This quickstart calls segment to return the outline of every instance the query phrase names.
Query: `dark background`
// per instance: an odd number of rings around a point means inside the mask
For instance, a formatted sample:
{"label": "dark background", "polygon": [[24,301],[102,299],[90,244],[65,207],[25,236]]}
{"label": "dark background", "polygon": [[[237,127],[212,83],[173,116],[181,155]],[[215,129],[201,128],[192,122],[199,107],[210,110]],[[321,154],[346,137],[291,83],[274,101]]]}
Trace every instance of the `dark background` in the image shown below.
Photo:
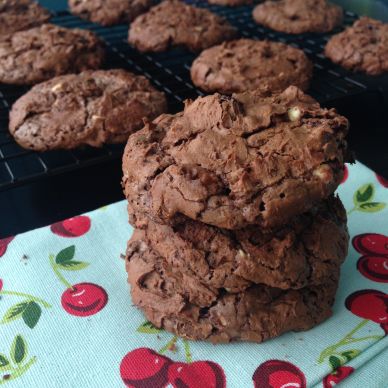
{"label": "dark background", "polygon": [[[121,169],[120,160],[57,176],[47,178],[38,182],[2,192],[0,192],[0,238],[19,233],[79,214],[119,200],[123,199],[120,183],[121,177]],[[356,153],[356,157],[371,168],[388,178],[388,97],[375,94],[369,94],[348,100],[336,101],[335,107],[343,114],[349,118],[351,123],[351,129],[349,141]],[[360,15],[367,15],[388,22],[388,0],[371,1],[365,0],[335,0],[334,2]],[[66,8],[66,0],[40,0],[41,4],[53,10],[61,10]]]}

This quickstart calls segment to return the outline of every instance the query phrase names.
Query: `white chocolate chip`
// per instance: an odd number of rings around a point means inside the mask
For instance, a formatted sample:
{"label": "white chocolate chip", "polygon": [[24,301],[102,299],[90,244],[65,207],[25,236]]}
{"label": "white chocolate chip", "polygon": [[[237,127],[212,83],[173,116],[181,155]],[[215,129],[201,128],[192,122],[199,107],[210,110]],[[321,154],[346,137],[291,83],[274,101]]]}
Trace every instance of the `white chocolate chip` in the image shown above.
{"label": "white chocolate chip", "polygon": [[143,241],[141,241],[139,245],[139,252],[142,253],[146,251],[147,249],[147,244]]}
{"label": "white chocolate chip", "polygon": [[289,109],[288,110],[288,116],[290,120],[291,121],[295,121],[299,120],[301,116],[301,112],[299,108],[297,107],[293,107]]}
{"label": "white chocolate chip", "polygon": [[250,256],[249,252],[248,254],[241,249],[239,249],[237,253],[237,257],[238,256],[242,258],[248,257]]}
{"label": "white chocolate chip", "polygon": [[313,171],[313,175],[317,177],[323,181],[327,182],[331,180],[332,178],[332,173],[331,169],[328,165],[324,164],[320,166]]}
{"label": "white chocolate chip", "polygon": [[219,319],[222,325],[225,326],[227,325],[227,323],[226,319],[222,316],[220,317],[219,318]]}
{"label": "white chocolate chip", "polygon": [[62,88],[63,84],[61,83],[57,83],[57,84],[53,86],[51,90],[52,92],[56,92],[60,90]]}
{"label": "white chocolate chip", "polygon": [[93,115],[91,118],[91,120],[95,120],[94,121],[96,120],[103,119],[105,118],[102,116],[97,115]]}

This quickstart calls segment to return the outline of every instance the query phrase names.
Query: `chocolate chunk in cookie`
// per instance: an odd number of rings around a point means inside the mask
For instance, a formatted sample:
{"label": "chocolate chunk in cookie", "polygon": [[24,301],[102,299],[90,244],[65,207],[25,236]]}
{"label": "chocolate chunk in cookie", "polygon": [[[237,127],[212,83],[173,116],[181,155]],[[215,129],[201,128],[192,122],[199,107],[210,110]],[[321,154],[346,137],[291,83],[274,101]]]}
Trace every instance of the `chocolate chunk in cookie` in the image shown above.
{"label": "chocolate chunk in cookie", "polygon": [[100,67],[104,58],[104,44],[94,33],[86,30],[65,28],[49,24],[8,35],[0,40],[0,82],[14,84],[34,84],[51,78],[60,75],[73,72],[80,72],[89,69],[96,69]]}
{"label": "chocolate chunk in cookie", "polygon": [[83,145],[88,145],[98,147],[105,143],[112,143],[125,142],[129,135],[143,126],[143,118],[153,119],[166,110],[166,101],[163,93],[154,89],[146,78],[121,70],[111,70],[107,71],[86,71],[77,75],[73,74],[60,76],[35,86],[13,105],[10,115],[10,132],[17,142],[24,148],[42,151],[52,149],[71,149]]}
{"label": "chocolate chunk in cookie", "polygon": [[355,71],[362,71],[371,75],[377,75],[388,72],[388,24],[366,17],[362,17],[344,31],[332,37],[328,42],[325,48],[325,55],[330,58],[333,62],[338,64],[347,69]]}
{"label": "chocolate chunk in cookie", "polygon": [[140,241],[136,249],[130,251],[126,263],[128,278],[131,288],[132,302],[140,308],[155,326],[165,329],[185,338],[215,342],[227,342],[238,340],[261,342],[280,335],[288,331],[308,330],[330,316],[338,283],[339,267],[319,286],[307,286],[297,290],[293,289],[283,290],[262,285],[253,285],[240,292],[232,292],[225,289],[220,290],[216,299],[207,296],[211,291],[211,287],[201,283],[198,279],[184,273],[176,272],[159,253]]}
{"label": "chocolate chunk in cookie", "polygon": [[184,280],[188,278],[198,286],[186,289],[186,295],[191,302],[201,306],[211,305],[221,295],[223,289],[233,292],[240,292],[255,284],[260,284],[283,289],[298,289],[308,286],[323,284],[332,274],[337,273],[340,266],[346,257],[349,239],[346,226],[346,213],[339,199],[330,197],[309,212],[294,218],[289,223],[275,230],[268,230],[253,226],[235,231],[220,229],[195,221],[187,219],[172,227],[148,221],[145,229],[136,229],[128,245],[128,257],[145,246],[150,247],[163,258],[163,266],[182,280],[182,288],[191,283]]}
{"label": "chocolate chunk in cookie", "polygon": [[276,31],[284,32],[292,34],[297,34],[309,32],[327,32],[332,30],[337,26],[341,24],[343,16],[343,12],[340,6],[331,3],[325,0],[281,0],[277,1],[267,1],[255,7],[253,11],[253,17],[256,22]]}
{"label": "chocolate chunk in cookie", "polygon": [[129,23],[139,15],[149,9],[154,4],[154,0],[69,0],[69,7],[71,12],[87,20],[107,26],[123,23]]}
{"label": "chocolate chunk in cookie", "polygon": [[29,0],[0,0],[0,39],[3,39],[4,35],[28,29],[42,24],[48,21],[50,17],[49,11],[39,5],[37,2]]}
{"label": "chocolate chunk in cookie", "polygon": [[260,41],[245,39],[241,39],[223,43],[203,51],[193,63],[191,69],[191,77],[194,84],[207,92],[217,92],[228,94],[265,87],[272,91],[281,91],[292,84],[303,90],[308,88],[312,74],[313,66],[302,50],[292,47],[280,42]]}
{"label": "chocolate chunk in cookie", "polygon": [[254,224],[264,227],[272,227],[284,224],[294,216],[310,209],[319,201],[333,193],[343,178],[343,164],[347,155],[345,138],[348,127],[348,120],[333,109],[324,109],[314,100],[295,87],[289,87],[284,92],[272,94],[264,91],[245,92],[228,97],[215,94],[187,102],[184,111],[174,115],[162,115],[137,133],[129,137],[123,159],[123,186],[129,205],[132,223],[139,227],[146,216],[157,222],[175,224],[183,216],[222,228],[237,229]]}
{"label": "chocolate chunk in cookie", "polygon": [[140,51],[145,52],[149,51],[158,52],[164,51],[173,46],[184,46],[193,51],[199,51],[233,38],[236,34],[236,29],[229,24],[224,18],[214,14],[207,10],[194,7],[177,0],[165,0],[146,13],[137,17],[130,27],[128,41],[136,48]]}

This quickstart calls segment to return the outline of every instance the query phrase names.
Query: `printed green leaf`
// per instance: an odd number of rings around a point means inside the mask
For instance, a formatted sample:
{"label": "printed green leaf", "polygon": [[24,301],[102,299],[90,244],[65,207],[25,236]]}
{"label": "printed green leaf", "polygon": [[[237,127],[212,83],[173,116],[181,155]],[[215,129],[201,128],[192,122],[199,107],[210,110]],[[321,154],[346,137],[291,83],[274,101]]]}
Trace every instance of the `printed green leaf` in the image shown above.
{"label": "printed green leaf", "polygon": [[382,210],[386,207],[386,204],[381,202],[366,202],[368,203],[363,203],[359,205],[358,210],[362,211],[363,212],[368,212],[372,213],[381,211]]}
{"label": "printed green leaf", "polygon": [[2,354],[0,354],[0,369],[5,367],[9,365],[10,363],[6,355]]}
{"label": "printed green leaf", "polygon": [[147,321],[146,321],[138,327],[137,332],[141,333],[150,334],[156,334],[161,332],[162,330],[159,329],[154,326],[151,322]]}
{"label": "printed green leaf", "polygon": [[28,301],[24,301],[14,305],[9,308],[6,312],[1,322],[2,323],[8,323],[21,317],[21,316],[29,303]]}
{"label": "printed green leaf", "polygon": [[57,265],[61,269],[71,271],[75,271],[80,270],[85,268],[90,264],[86,262],[76,261],[71,260],[73,261],[61,262],[63,263]]}
{"label": "printed green leaf", "polygon": [[347,362],[351,360],[357,356],[357,355],[361,353],[361,351],[356,349],[351,350],[345,351],[340,354],[344,357],[345,357]]}
{"label": "printed green leaf", "polygon": [[41,308],[37,303],[32,301],[28,305],[24,311],[22,315],[22,317],[27,326],[31,328],[32,329],[35,327],[38,322],[41,315]]}
{"label": "printed green leaf", "polygon": [[362,203],[364,203],[372,200],[374,195],[374,187],[372,184],[368,183],[369,184],[364,184],[363,186],[359,187],[357,191],[355,192],[353,197],[353,201],[356,206],[358,206]]}
{"label": "printed green leaf", "polygon": [[329,362],[331,366],[333,371],[337,370],[341,365],[342,364],[340,359],[335,356],[330,356],[329,358]]}
{"label": "printed green leaf", "polygon": [[11,347],[11,352],[10,352],[12,360],[17,364],[21,364],[25,359],[27,354],[27,346],[22,336],[21,335],[17,335],[14,340]]}
{"label": "printed green leaf", "polygon": [[72,245],[60,251],[57,255],[55,259],[56,264],[60,264],[71,261],[74,257],[75,251],[75,247],[76,246]]}
{"label": "printed green leaf", "polygon": [[6,355],[2,354],[0,354],[0,373],[3,372],[7,371],[12,369],[12,366]]}

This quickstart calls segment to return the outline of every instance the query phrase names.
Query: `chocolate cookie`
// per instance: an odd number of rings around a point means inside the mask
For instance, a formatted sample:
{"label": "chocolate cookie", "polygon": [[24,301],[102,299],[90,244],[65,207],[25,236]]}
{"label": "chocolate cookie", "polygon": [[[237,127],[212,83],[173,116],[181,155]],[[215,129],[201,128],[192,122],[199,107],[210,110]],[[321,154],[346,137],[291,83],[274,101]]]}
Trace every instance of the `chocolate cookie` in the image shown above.
{"label": "chocolate cookie", "polygon": [[154,4],[154,0],[69,0],[69,7],[71,12],[87,20],[107,26],[123,23],[129,23],[139,15],[149,9]]}
{"label": "chocolate cookie", "polygon": [[238,6],[252,4],[253,2],[253,0],[208,0],[208,3],[217,5],[228,6],[233,6],[231,7]]}
{"label": "chocolate cookie", "polygon": [[129,135],[143,126],[143,118],[153,119],[166,110],[166,100],[163,93],[154,89],[145,77],[132,74],[123,70],[87,71],[80,74],[60,76],[35,86],[13,105],[10,115],[10,132],[17,142],[24,148],[42,151],[50,149],[71,149],[85,144],[98,147],[105,143],[125,142]]}
{"label": "chocolate cookie", "polygon": [[309,32],[327,32],[332,30],[337,26],[341,24],[343,16],[343,11],[340,7],[325,0],[281,0],[277,1],[267,1],[255,7],[253,11],[253,17],[256,22],[274,30],[291,34],[297,34]]}
{"label": "chocolate cookie", "polygon": [[148,51],[159,52],[167,50],[171,46],[184,46],[193,51],[200,51],[204,49],[230,39],[236,35],[236,29],[229,24],[224,18],[214,14],[207,10],[194,7],[177,0],[165,0],[146,13],[137,17],[130,27],[128,41],[140,51],[144,52]]}
{"label": "chocolate cookie", "polygon": [[223,43],[203,51],[193,63],[191,69],[191,77],[194,84],[207,92],[217,92],[228,94],[265,87],[273,91],[282,91],[287,87],[291,85],[297,86],[303,90],[308,88],[312,74],[313,66],[302,50],[292,47],[280,42],[260,41],[245,39],[241,39]]}
{"label": "chocolate cookie", "polygon": [[215,94],[187,102],[184,111],[174,115],[162,115],[137,133],[129,137],[123,158],[123,187],[128,200],[132,223],[140,228],[145,217],[150,217],[157,222],[175,224],[184,216],[225,229],[237,229],[253,224],[263,227],[274,227],[284,224],[297,214],[303,213],[334,192],[343,178],[343,163],[347,155],[345,137],[348,127],[347,119],[337,114],[334,109],[324,109],[314,100],[295,87],[290,87],[278,95],[262,91],[246,92],[228,97]]}
{"label": "chocolate cookie", "polygon": [[104,56],[103,42],[92,32],[79,29],[69,29],[49,24],[43,24],[42,26],[19,32],[7,36],[0,40],[0,82],[14,84],[34,84],[51,78],[55,76],[73,72],[78,72],[89,69],[96,69],[101,66]]}
{"label": "chocolate cookie", "polygon": [[163,267],[182,279],[183,286],[193,283],[197,286],[188,290],[186,294],[190,302],[203,306],[209,305],[218,299],[224,288],[229,292],[240,292],[256,283],[283,289],[296,289],[324,283],[330,275],[335,274],[346,257],[349,239],[346,226],[346,213],[339,199],[331,197],[307,213],[293,218],[289,224],[272,231],[252,226],[236,231],[223,230],[195,221],[187,219],[183,222],[172,227],[148,221],[146,229],[136,229],[128,245],[127,256],[131,257],[134,253],[147,247],[151,248],[163,258]]}
{"label": "chocolate cookie", "polygon": [[31,28],[47,22],[50,17],[50,12],[35,2],[30,0],[2,0],[0,3],[0,39],[3,39],[4,35]]}
{"label": "chocolate cookie", "polygon": [[371,75],[378,75],[388,71],[388,24],[367,17],[363,17],[354,23],[352,27],[348,27],[345,31],[333,36],[328,42],[325,48],[325,55],[334,62],[350,70],[357,71],[363,71]]}
{"label": "chocolate cookie", "polygon": [[148,246],[140,243],[137,251],[132,251],[126,263],[128,278],[131,288],[132,302],[142,309],[146,316],[155,326],[165,329],[185,338],[215,342],[229,342],[235,340],[244,340],[261,342],[291,330],[295,331],[308,330],[330,316],[338,283],[339,270],[337,269],[324,283],[317,286],[309,286],[296,290],[283,290],[262,285],[253,285],[243,291],[235,293],[222,289],[216,299],[208,303],[202,294],[208,291],[195,279],[175,272],[158,253]]}

